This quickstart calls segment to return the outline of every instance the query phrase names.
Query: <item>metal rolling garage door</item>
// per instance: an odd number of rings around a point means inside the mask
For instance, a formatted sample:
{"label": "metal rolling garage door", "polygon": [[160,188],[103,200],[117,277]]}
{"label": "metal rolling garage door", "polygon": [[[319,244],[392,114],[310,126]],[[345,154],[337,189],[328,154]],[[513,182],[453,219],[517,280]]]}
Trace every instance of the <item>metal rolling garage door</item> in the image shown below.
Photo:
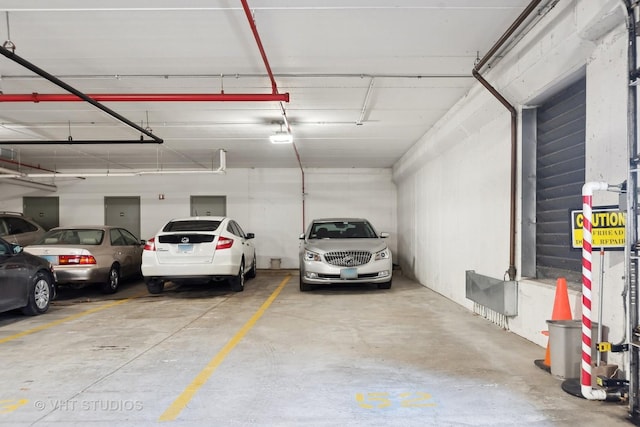
{"label": "metal rolling garage door", "polygon": [[554,96],[537,109],[536,192],[536,273],[539,278],[555,278],[563,276],[570,280],[579,281],[581,276],[581,250],[571,249],[571,230],[570,211],[582,207],[581,189],[585,179],[585,159],[586,87],[584,78]]}

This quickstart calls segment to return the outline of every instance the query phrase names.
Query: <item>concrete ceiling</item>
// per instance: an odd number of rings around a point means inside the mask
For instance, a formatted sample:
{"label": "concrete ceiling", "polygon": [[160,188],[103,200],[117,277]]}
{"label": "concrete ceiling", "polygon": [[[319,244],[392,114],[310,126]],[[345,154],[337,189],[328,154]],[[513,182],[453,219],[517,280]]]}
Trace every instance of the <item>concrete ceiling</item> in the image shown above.
{"label": "concrete ceiling", "polygon": [[[289,102],[105,102],[101,104],[165,141],[159,145],[145,135],[143,144],[7,145],[7,141],[127,140],[140,139],[142,133],[86,102],[0,102],[0,144],[4,168],[36,166],[51,170],[132,170],[217,168],[219,148],[226,150],[227,168],[298,167],[297,149],[302,167],[389,168],[477,82],[470,74],[478,55],[483,56],[530,3],[526,0],[247,0],[279,94],[289,94]],[[0,43],[15,47],[15,54],[85,94],[273,94],[272,85],[241,0],[118,0],[87,2],[83,0],[34,1],[4,0],[0,6]],[[69,93],[5,56],[0,56],[0,88],[3,94],[65,94]],[[283,108],[296,145],[272,145],[268,138],[283,121]]]}

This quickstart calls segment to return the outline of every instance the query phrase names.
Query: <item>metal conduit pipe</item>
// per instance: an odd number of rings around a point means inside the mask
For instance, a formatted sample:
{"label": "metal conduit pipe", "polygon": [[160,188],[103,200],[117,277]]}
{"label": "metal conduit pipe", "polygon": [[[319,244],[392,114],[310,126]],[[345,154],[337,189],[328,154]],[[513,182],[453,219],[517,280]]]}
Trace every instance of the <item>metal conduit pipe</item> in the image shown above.
{"label": "metal conduit pipe", "polygon": [[[87,94],[88,97],[96,101],[103,102],[219,102],[249,102],[278,101],[289,102],[289,94],[237,94],[215,93],[196,94],[178,93],[172,94],[168,93],[148,94],[131,93],[131,94],[122,93],[120,94]],[[46,94],[32,93],[30,94],[0,94],[0,102],[31,102],[35,103],[44,102],[67,102],[86,101],[79,96],[70,94]]]}
{"label": "metal conduit pipe", "polygon": [[472,72],[473,76],[495,97],[508,109],[511,115],[511,148],[510,199],[509,266],[507,272],[510,281],[515,281],[517,271],[515,266],[516,236],[516,223],[517,189],[517,133],[518,117],[517,110],[494,88],[480,75],[479,71],[525,21],[530,14],[532,13],[542,0],[533,0],[487,53],[475,66]]}
{"label": "metal conduit pipe", "polygon": [[[638,272],[638,260],[635,256],[638,239],[638,220],[636,211],[638,204],[638,174],[634,171],[640,166],[640,158],[638,150],[638,103],[637,84],[634,84],[640,76],[638,72],[637,43],[637,2],[630,0],[623,0],[623,4],[626,10],[628,42],[627,46],[628,76],[627,121],[627,155],[629,160],[626,199],[627,209],[626,222],[625,257],[626,265],[625,284],[628,293],[627,306],[628,317],[626,335],[628,341],[633,341],[635,328],[639,323],[638,302],[639,287]],[[640,397],[638,392],[640,388],[640,356],[638,348],[632,345],[630,350],[627,364],[629,371],[629,416],[636,420],[640,415]]]}
{"label": "metal conduit pipe", "polygon": [[162,169],[146,171],[118,172],[108,172],[87,173],[83,172],[73,173],[72,172],[66,173],[54,172],[56,171],[33,173],[25,173],[0,167],[0,180],[4,179],[27,178],[65,178],[110,177],[126,177],[150,175],[203,174],[226,174],[226,150],[219,150],[220,164],[217,169],[204,169],[182,170],[173,169],[163,170]]}

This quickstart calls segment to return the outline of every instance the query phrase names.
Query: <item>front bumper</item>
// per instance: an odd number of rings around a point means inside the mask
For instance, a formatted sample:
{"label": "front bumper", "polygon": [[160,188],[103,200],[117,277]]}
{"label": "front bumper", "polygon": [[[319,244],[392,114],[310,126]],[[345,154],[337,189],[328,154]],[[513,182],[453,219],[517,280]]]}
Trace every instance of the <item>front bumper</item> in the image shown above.
{"label": "front bumper", "polygon": [[390,260],[371,262],[361,266],[350,268],[335,266],[323,262],[311,261],[302,261],[300,271],[300,279],[302,283],[309,284],[339,284],[362,283],[373,283],[373,284],[389,282],[392,278],[392,262]]}

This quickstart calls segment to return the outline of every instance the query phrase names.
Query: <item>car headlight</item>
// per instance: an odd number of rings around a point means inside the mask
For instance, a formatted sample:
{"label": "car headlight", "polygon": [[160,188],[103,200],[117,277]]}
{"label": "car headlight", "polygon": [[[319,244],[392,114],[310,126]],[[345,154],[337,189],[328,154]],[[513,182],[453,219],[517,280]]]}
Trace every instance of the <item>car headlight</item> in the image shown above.
{"label": "car headlight", "polygon": [[391,254],[388,248],[385,248],[385,249],[375,253],[375,258],[374,256],[375,261],[377,261],[391,258]]}
{"label": "car headlight", "polygon": [[321,261],[321,257],[318,253],[307,250],[305,250],[304,257],[304,261]]}

